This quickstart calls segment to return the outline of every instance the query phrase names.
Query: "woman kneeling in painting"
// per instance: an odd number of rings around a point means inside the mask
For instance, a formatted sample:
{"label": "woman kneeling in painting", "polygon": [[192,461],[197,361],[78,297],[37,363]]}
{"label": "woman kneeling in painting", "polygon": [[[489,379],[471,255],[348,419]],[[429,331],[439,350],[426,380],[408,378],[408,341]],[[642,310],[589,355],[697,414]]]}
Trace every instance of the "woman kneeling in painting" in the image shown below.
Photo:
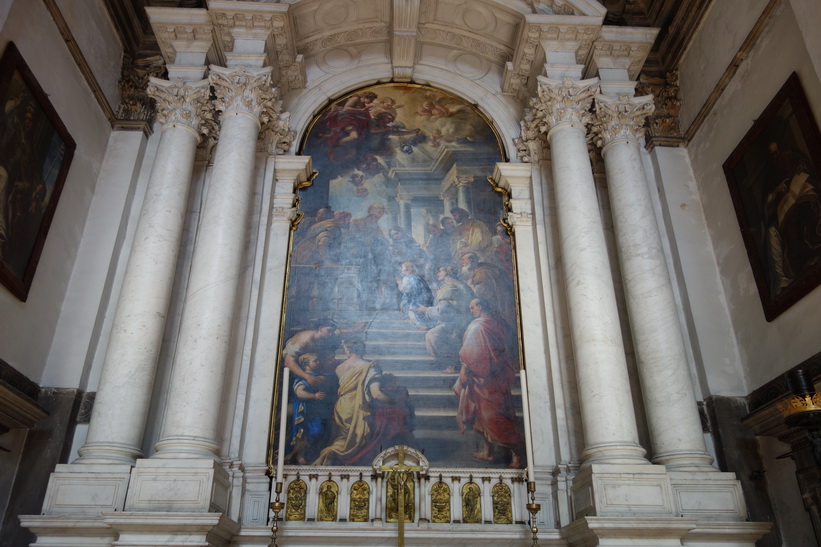
{"label": "woman kneeling in painting", "polygon": [[365,344],[358,340],[345,340],[342,345],[346,359],[336,367],[336,373],[339,380],[338,398],[334,407],[334,423],[331,444],[321,451],[314,465],[350,465],[367,464],[375,456],[379,446],[396,441],[405,444],[412,441],[413,436],[409,429],[413,414],[412,408],[407,401],[407,390],[398,387],[392,375],[383,375],[378,363],[364,360]]}

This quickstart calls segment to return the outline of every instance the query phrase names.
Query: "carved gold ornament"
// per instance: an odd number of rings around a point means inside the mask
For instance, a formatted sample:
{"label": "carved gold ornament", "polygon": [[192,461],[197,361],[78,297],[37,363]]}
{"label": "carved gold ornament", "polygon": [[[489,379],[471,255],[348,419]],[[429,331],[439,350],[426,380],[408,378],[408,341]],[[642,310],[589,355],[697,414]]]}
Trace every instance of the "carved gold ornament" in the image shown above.
{"label": "carved gold ornament", "polygon": [[500,482],[493,486],[492,491],[493,521],[494,524],[512,524],[511,492],[509,486]]}
{"label": "carved gold ornament", "polygon": [[331,480],[325,480],[320,487],[318,499],[318,521],[332,522],[337,520],[338,495],[339,489],[337,484]]}
{"label": "carved gold ornament", "polygon": [[351,486],[350,503],[350,511],[349,518],[350,522],[368,522],[369,518],[369,507],[370,487],[364,480],[359,480]]}
{"label": "carved gold ornament", "polygon": [[307,486],[305,482],[298,478],[290,483],[287,490],[286,521],[304,521],[306,516],[306,502]]}
{"label": "carved gold ornament", "polygon": [[434,523],[451,523],[450,488],[446,483],[440,481],[432,485],[431,492],[431,521]]}

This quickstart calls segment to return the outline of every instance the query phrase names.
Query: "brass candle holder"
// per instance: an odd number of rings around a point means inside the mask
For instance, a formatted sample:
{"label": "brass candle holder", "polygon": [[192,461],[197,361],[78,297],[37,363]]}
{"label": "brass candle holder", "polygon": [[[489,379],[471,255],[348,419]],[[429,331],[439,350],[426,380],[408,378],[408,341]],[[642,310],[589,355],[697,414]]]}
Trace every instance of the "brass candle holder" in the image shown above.
{"label": "brass candle holder", "polygon": [[268,547],[278,547],[277,540],[279,516],[280,512],[285,508],[285,502],[280,501],[280,496],[283,489],[283,482],[277,482],[275,488],[276,496],[275,501],[269,504],[269,508],[273,511],[274,515],[271,532],[272,534],[272,539]]}
{"label": "brass candle holder", "polygon": [[530,502],[526,504],[527,509],[530,513],[530,523],[532,535],[532,546],[534,547],[538,546],[538,531],[536,517],[541,508],[540,504],[535,502],[535,492],[536,486],[535,482],[528,482],[528,491],[530,495]]}

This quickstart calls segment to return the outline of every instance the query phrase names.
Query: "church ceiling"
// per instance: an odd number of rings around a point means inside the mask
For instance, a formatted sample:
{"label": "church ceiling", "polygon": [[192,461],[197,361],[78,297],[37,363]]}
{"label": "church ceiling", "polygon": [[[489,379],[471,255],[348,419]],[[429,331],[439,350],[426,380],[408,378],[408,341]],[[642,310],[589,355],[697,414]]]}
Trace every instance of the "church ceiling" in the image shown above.
{"label": "church ceiling", "polygon": [[[687,40],[697,26],[713,0],[458,0],[288,0],[277,3],[289,5],[286,32],[278,38],[290,41],[284,49],[304,57],[307,67],[315,66],[325,71],[346,70],[348,57],[373,64],[385,59],[393,65],[393,80],[408,81],[412,79],[414,66],[420,59],[437,56],[446,50],[450,59],[446,68],[475,79],[494,72],[510,86],[529,78],[543,61],[538,54],[529,52],[528,33],[532,36],[533,25],[544,15],[574,15],[602,17],[606,25],[660,28],[659,34],[643,66],[643,73],[658,77],[675,68],[687,46]],[[135,59],[159,55],[162,49],[146,14],[146,8],[175,8],[204,9],[207,0],[104,0],[124,43],[126,52]],[[215,5],[247,5],[255,2],[212,1],[206,4],[213,10]],[[278,59],[279,67],[287,72],[293,59]],[[565,33],[566,29],[554,28],[547,32]],[[503,76],[507,63],[514,63]],[[277,4],[260,0],[261,4]]]}

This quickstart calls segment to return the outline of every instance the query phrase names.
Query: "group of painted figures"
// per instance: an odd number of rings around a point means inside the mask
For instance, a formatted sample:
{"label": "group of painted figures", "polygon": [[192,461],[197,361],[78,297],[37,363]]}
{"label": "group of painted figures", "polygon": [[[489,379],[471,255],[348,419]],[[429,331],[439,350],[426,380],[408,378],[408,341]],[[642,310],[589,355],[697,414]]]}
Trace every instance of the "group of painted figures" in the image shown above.
{"label": "group of painted figures", "polygon": [[[386,239],[378,223],[385,211],[382,203],[373,203],[365,217],[353,220],[347,212],[335,212],[324,206],[300,230],[291,260],[297,265],[310,266],[312,282],[334,284],[333,269],[352,266],[360,297],[359,310],[399,310],[412,327],[425,331],[426,348],[441,373],[459,375],[452,390],[458,399],[456,427],[462,432],[471,427],[485,440],[473,457],[485,463],[501,462],[521,468],[522,436],[510,394],[519,370],[511,244],[506,228],[500,224],[494,237],[485,223],[471,217],[465,209],[454,207],[448,216],[426,226],[427,240],[421,245],[397,226],[390,229]],[[333,320],[321,319],[289,338],[283,350],[284,363],[294,375],[290,462],[321,465],[368,465],[381,448],[401,444],[413,446],[414,411],[406,388],[398,384],[393,374],[383,374],[379,365],[364,358],[366,323],[342,330]],[[327,300],[319,309],[332,310],[334,305]],[[340,347],[345,357],[336,358]]]}

